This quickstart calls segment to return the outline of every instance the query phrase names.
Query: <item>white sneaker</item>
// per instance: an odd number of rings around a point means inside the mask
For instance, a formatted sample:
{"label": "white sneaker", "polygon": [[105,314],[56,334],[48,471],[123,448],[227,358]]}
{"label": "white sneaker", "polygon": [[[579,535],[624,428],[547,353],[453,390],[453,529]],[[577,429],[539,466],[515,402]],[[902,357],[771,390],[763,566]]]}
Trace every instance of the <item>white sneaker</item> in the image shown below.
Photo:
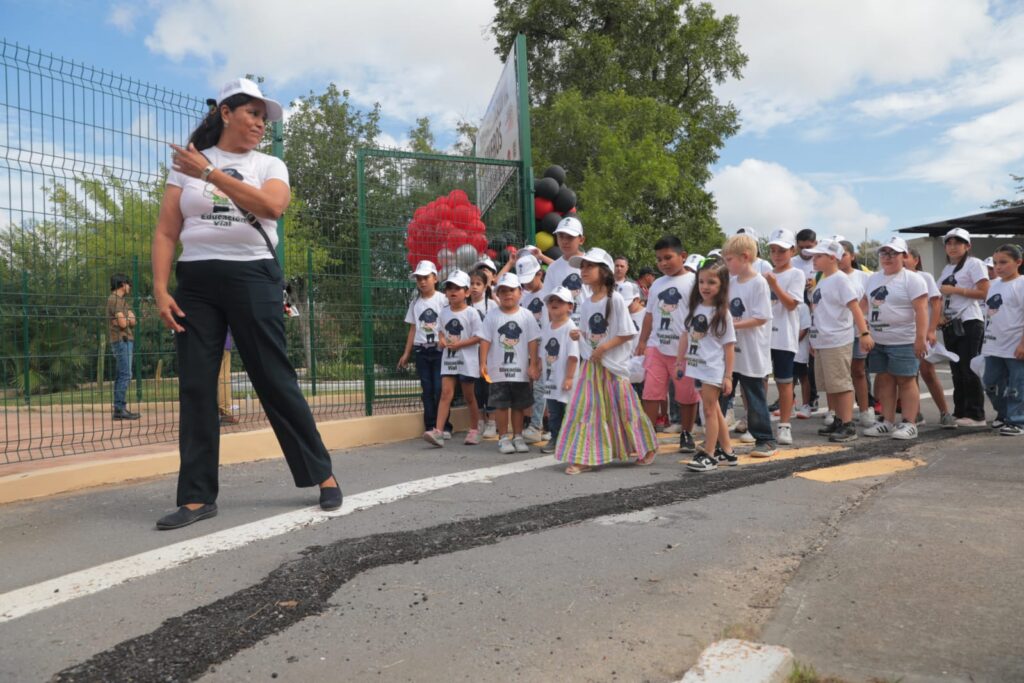
{"label": "white sneaker", "polygon": [[816,416],[825,414],[829,412],[827,407],[818,407],[812,406],[812,415]]}
{"label": "white sneaker", "polygon": [[780,423],[778,426],[777,444],[782,445],[792,445],[793,441],[791,429],[791,425],[789,424]]}
{"label": "white sneaker", "polygon": [[442,432],[442,438],[445,440],[450,440],[452,437],[452,432],[447,430],[446,430]]}
{"label": "white sneaker", "polygon": [[894,425],[887,421],[883,420],[872,425],[872,426],[862,429],[861,433],[865,436],[870,437],[880,437],[893,435]]}
{"label": "white sneaker", "polygon": [[983,420],[976,420],[971,418],[964,417],[955,419],[955,425],[962,427],[988,427],[987,423]]}
{"label": "white sneaker", "polygon": [[738,439],[739,442],[745,444],[751,444],[756,443],[756,438],[748,431],[746,431],[741,433]]}
{"label": "white sneaker", "polygon": [[513,444],[513,441],[510,435],[505,435],[500,438],[498,442],[498,452],[504,454],[512,454],[516,452],[516,448]]}
{"label": "white sneaker", "polygon": [[830,411],[824,416],[823,421],[824,426],[831,426],[836,418],[835,413]]}
{"label": "white sneaker", "polygon": [[795,416],[799,419],[807,419],[811,418],[813,413],[813,408],[809,405],[805,404],[798,407],[795,412]]}
{"label": "white sneaker", "polygon": [[482,437],[486,439],[492,439],[498,437],[496,424],[496,420],[486,420],[484,427],[482,430]]}
{"label": "white sneaker", "polygon": [[918,434],[918,429],[914,423],[904,421],[895,428],[890,438],[902,440],[909,440],[917,438]]}
{"label": "white sneaker", "polygon": [[552,437],[552,433],[549,431],[544,431],[542,435],[542,440],[545,441],[551,441]]}
{"label": "white sneaker", "polygon": [[530,452],[529,446],[523,435],[516,435],[512,440],[512,444],[516,453],[526,453]]}
{"label": "white sneaker", "polygon": [[734,415],[733,409],[729,409],[725,415],[726,424],[729,431],[734,431],[737,425],[737,421]]}
{"label": "white sneaker", "polygon": [[664,433],[671,434],[679,434],[682,432],[682,428],[680,424],[674,423],[669,425],[669,426],[665,428]]}
{"label": "white sneaker", "polygon": [[876,420],[875,412],[873,407],[871,407],[866,410],[861,412],[859,418],[860,426],[863,428],[869,428],[875,424]]}
{"label": "white sneaker", "polygon": [[[530,444],[539,442],[543,439],[541,430],[531,425],[524,429],[520,436],[525,442]],[[521,453],[526,451],[517,451]]]}

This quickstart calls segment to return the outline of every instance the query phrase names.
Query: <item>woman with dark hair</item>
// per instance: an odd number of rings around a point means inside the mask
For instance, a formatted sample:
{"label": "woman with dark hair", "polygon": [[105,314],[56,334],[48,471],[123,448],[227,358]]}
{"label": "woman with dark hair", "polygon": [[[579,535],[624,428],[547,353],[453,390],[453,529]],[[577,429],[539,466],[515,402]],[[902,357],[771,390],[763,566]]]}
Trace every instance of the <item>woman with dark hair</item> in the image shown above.
{"label": "woman with dark hair", "polygon": [[971,237],[969,232],[961,228],[952,228],[944,237],[947,262],[938,279],[943,302],[940,321],[946,348],[959,356],[959,361],[950,363],[954,392],[954,417],[959,427],[985,427],[984,401],[985,397],[981,381],[970,368],[970,363],[982,350],[984,331],[984,318],[980,303],[986,299],[990,283],[987,271],[981,260],[970,255]]}
{"label": "woman with dark hair", "polygon": [[[256,83],[243,77],[225,84],[212,110],[194,131],[186,148],[171,144],[173,168],[168,177],[152,248],[155,300],[161,320],[175,333],[179,378],[180,424],[179,432],[180,468],[177,490],[178,510],[158,520],[157,529],[177,529],[217,514],[219,435],[217,400],[218,373],[228,325],[255,390],[270,421],[297,487],[320,486],[320,506],[328,511],[341,507],[342,495],[329,458],[286,353],[283,314],[283,273],[276,259],[276,222],[291,201],[287,169],[279,159],[255,151],[264,138],[266,123],[282,119],[281,104],[264,97]],[[172,297],[167,286],[177,243],[184,246],[175,268],[177,288]]]}

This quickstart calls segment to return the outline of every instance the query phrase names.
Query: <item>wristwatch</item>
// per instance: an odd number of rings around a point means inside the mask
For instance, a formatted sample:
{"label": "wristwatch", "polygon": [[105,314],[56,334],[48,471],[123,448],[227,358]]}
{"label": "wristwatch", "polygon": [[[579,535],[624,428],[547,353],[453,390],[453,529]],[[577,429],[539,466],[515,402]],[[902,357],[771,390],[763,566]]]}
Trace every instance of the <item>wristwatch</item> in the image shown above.
{"label": "wristwatch", "polygon": [[860,333],[860,337],[864,337],[869,335],[870,333],[870,331],[868,330],[864,330],[866,331]]}
{"label": "wristwatch", "polygon": [[203,169],[200,177],[203,182],[207,181],[210,174],[216,170],[216,168],[212,163]]}

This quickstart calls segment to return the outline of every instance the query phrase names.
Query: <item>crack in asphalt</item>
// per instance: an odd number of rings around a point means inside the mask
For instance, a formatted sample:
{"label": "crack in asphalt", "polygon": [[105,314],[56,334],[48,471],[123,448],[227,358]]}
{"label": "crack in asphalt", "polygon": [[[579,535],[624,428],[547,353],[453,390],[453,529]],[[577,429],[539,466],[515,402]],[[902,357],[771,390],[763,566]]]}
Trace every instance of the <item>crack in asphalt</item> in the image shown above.
{"label": "crack in asphalt", "polygon": [[365,571],[384,566],[402,564],[498,543],[504,539],[579,523],[599,517],[670,505],[785,478],[796,473],[880,456],[900,454],[922,443],[955,437],[939,431],[923,434],[916,441],[860,441],[856,450],[771,462],[704,474],[686,474],[670,481],[575,497],[479,518],[449,522],[421,529],[377,534],[307,548],[301,557],[283,564],[258,583],[166,621],[153,631],[120,643],[52,676],[53,682],[117,681],[159,682],[196,680],[217,664],[308,617],[318,615],[329,609],[332,596],[346,583]]}

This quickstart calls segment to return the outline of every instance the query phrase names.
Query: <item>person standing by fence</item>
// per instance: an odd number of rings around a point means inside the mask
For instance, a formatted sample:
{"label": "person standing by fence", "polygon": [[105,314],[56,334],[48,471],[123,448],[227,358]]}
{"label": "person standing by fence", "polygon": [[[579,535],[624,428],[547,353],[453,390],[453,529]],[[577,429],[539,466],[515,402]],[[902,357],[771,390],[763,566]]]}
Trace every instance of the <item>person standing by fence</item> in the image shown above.
{"label": "person standing by fence", "polygon": [[[271,423],[297,487],[320,486],[320,508],[333,511],[342,505],[342,495],[327,452],[287,356],[283,315],[283,274],[276,258],[276,222],[291,201],[287,169],[280,160],[256,151],[264,137],[266,122],[282,119],[281,104],[263,97],[256,83],[244,78],[226,83],[212,109],[191,136],[187,148],[173,146],[173,169],[169,174],[152,248],[155,301],[163,323],[175,332],[179,378],[180,423],[179,442],[181,464],[177,492],[178,510],[158,520],[157,529],[177,529],[217,514],[219,447],[217,383],[228,325],[253,386]],[[177,288],[173,296],[168,291],[168,280],[178,241],[184,246],[176,266]]]}
{"label": "person standing by fence", "polygon": [[132,374],[132,367],[136,318],[129,305],[127,297],[131,288],[130,278],[122,274],[115,274],[111,276],[111,292],[106,305],[106,316],[108,323],[109,338],[116,365],[116,375],[114,388],[113,411],[112,415],[114,420],[138,420],[141,414],[127,410],[127,393]]}

